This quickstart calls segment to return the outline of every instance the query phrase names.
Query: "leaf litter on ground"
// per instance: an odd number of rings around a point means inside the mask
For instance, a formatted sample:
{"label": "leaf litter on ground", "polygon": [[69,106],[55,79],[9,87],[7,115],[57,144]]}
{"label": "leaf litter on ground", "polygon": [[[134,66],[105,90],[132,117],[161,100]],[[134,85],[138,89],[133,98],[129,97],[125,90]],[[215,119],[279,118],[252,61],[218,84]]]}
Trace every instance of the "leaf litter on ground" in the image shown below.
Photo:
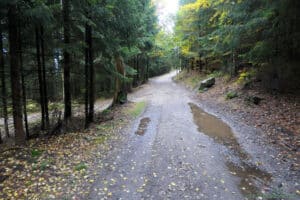
{"label": "leaf litter on ground", "polygon": [[112,143],[120,139],[120,131],[136,116],[132,116],[131,111],[137,106],[133,103],[129,103],[123,106],[113,109],[109,112],[115,117],[101,123],[96,122],[87,130],[74,132],[46,138],[37,138],[29,141],[28,147],[19,147],[13,148],[0,154],[0,199],[83,199],[89,194],[89,189],[95,181],[95,177],[104,164],[102,161],[104,155],[113,148]]}

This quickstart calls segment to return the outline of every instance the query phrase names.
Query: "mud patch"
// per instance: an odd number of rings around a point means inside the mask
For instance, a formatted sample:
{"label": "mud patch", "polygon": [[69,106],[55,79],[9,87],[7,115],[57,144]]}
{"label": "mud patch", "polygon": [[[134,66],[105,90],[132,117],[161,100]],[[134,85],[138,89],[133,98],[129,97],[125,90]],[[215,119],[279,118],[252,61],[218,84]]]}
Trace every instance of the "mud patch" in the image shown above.
{"label": "mud patch", "polygon": [[230,149],[234,151],[234,153],[238,155],[237,156],[241,158],[246,159],[248,158],[248,155],[243,151],[234,135],[234,134],[229,126],[221,120],[216,117],[212,115],[207,113],[200,108],[196,105],[192,103],[189,103],[189,105],[193,114],[194,121],[198,128],[198,131],[212,138],[218,143],[222,144],[226,146]]}
{"label": "mud patch", "polygon": [[240,166],[238,166],[233,163],[227,162],[226,165],[230,171],[232,175],[236,176],[241,179],[240,180],[239,187],[242,194],[246,196],[255,194],[259,194],[259,188],[265,188],[271,180],[271,175],[265,172],[254,166],[250,166],[244,163]]}
{"label": "mud patch", "polygon": [[194,121],[198,128],[198,131],[214,139],[214,141],[227,147],[241,162],[240,166],[230,162],[227,162],[226,164],[231,173],[235,176],[240,177],[240,182],[239,187],[241,191],[244,195],[256,194],[259,190],[258,188],[265,186],[271,179],[271,175],[261,170],[255,166],[251,166],[244,161],[249,157],[247,153],[241,148],[230,127],[225,123],[223,121],[212,115],[207,113],[193,103],[189,103],[189,105],[193,114]]}
{"label": "mud patch", "polygon": [[147,117],[142,119],[141,118],[140,123],[138,129],[135,133],[135,134],[140,135],[142,135],[140,136],[144,135],[147,130],[147,128],[151,120],[151,119]]}

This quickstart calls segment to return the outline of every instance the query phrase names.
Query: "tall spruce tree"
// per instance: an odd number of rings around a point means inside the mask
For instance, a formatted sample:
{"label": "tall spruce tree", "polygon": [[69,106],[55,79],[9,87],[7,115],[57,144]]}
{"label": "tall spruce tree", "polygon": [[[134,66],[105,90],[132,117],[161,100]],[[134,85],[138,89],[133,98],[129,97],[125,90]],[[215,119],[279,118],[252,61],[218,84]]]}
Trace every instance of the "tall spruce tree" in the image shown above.
{"label": "tall spruce tree", "polygon": [[16,143],[23,144],[25,140],[26,136],[24,132],[23,126],[22,103],[22,89],[21,84],[20,61],[20,52],[18,52],[18,43],[21,39],[20,38],[18,27],[19,14],[18,5],[16,4],[9,4],[8,13],[8,21],[9,43],[10,66],[11,83],[12,97],[13,112],[14,126],[15,133]]}

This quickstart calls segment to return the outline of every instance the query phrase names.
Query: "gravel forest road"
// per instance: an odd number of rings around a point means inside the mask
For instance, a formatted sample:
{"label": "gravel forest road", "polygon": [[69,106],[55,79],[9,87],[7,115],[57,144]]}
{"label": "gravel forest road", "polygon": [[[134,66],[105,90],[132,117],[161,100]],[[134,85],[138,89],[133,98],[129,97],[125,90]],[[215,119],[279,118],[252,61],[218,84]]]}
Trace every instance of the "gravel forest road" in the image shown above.
{"label": "gravel forest road", "polygon": [[[273,176],[249,162],[252,158],[239,142],[242,141],[227,124],[218,118],[203,111],[191,93],[183,87],[171,81],[176,72],[173,72],[162,76],[154,78],[130,95],[128,100],[136,102],[145,101],[147,105],[144,113],[135,120],[132,125],[127,128],[127,142],[120,142],[103,162],[106,163],[90,192],[89,199],[152,199],[156,200],[163,199],[195,199],[220,200],[263,199],[267,194],[270,183]],[[252,129],[240,127],[239,133],[251,134]],[[253,149],[261,150],[253,145]]]}

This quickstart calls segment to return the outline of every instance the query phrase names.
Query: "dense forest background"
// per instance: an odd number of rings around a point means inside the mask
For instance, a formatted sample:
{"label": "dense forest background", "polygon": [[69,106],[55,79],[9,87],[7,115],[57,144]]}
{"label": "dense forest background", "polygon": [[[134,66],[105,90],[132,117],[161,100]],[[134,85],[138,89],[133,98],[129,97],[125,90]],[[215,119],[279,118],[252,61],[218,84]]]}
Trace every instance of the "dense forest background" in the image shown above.
{"label": "dense forest background", "polygon": [[299,199],[300,153],[300,0],[0,0],[0,199],[162,199],[183,197],[187,199],[258,199]]}
{"label": "dense forest background", "polygon": [[148,0],[31,0],[0,0],[0,40],[1,116],[4,120],[1,129],[1,140],[15,134],[16,141],[21,144],[31,136],[30,131],[33,125],[28,122],[28,113],[41,112],[39,129],[46,133],[50,134],[68,122],[74,114],[74,107],[84,106],[85,128],[93,121],[95,113],[94,108],[96,99],[111,97],[114,105],[126,102],[127,94],[132,88],[144,83],[152,76],[159,75],[169,71],[173,68],[199,72],[207,74],[217,71],[236,77],[246,84],[254,80],[262,83],[263,87],[270,91],[298,93],[300,72],[299,64],[300,52],[300,2],[295,0],[181,0],[178,14],[174,18],[176,22],[173,33],[158,25],[154,1]]}
{"label": "dense forest background", "polygon": [[[7,138],[15,134],[16,142],[21,143],[30,138],[30,123],[28,123],[28,113],[41,112],[41,123],[38,125],[43,132],[50,133],[73,117],[73,107],[84,105],[85,119],[85,128],[93,121],[95,101],[100,98],[114,97],[113,105],[125,102],[127,93],[133,87],[141,84],[147,81],[148,77],[160,74],[169,70],[171,66],[164,64],[164,60],[160,58],[157,52],[161,51],[163,47],[156,46],[155,42],[158,31],[155,7],[150,0],[111,0],[107,1],[99,0],[40,0],[36,1],[10,0],[0,0],[0,15],[1,19],[0,32],[1,50],[0,54],[1,96],[1,117],[4,118],[1,141],[3,136]],[[13,115],[13,121],[9,119]],[[54,114],[55,119],[51,119]]]}
{"label": "dense forest background", "polygon": [[178,47],[178,54],[182,62],[181,67],[187,69],[195,69],[204,72],[221,71],[229,74],[233,77],[237,75],[243,75],[239,78],[250,80],[255,77],[257,80],[262,82],[265,88],[282,92],[299,91],[299,85],[300,70],[299,63],[300,49],[300,2],[296,0],[190,0],[180,0],[181,6],[178,14],[174,37],[174,41]]}

